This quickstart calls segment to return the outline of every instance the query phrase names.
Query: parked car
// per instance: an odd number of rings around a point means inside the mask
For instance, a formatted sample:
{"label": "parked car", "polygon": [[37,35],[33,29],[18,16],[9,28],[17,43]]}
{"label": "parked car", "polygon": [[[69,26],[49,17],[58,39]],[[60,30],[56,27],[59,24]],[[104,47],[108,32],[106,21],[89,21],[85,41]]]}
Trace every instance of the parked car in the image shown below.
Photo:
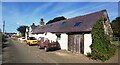
{"label": "parked car", "polygon": [[19,42],[21,40],[25,40],[25,38],[23,37],[18,38]]}
{"label": "parked car", "polygon": [[55,50],[60,49],[60,46],[58,42],[56,41],[51,41],[50,43],[50,40],[48,38],[40,37],[38,43],[37,42],[39,49],[44,49],[46,52],[50,50]]}
{"label": "parked car", "polygon": [[26,38],[25,40],[25,37],[22,37],[18,38],[18,41],[23,42],[25,42]]}
{"label": "parked car", "polygon": [[30,46],[34,44],[37,44],[38,41],[37,40],[35,37],[28,37],[28,40],[27,38],[26,43]]}

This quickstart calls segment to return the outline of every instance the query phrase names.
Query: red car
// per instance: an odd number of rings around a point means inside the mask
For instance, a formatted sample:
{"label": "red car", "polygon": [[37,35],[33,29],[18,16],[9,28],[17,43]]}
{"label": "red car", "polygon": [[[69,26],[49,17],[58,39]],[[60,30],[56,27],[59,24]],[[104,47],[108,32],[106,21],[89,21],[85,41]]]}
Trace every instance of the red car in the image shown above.
{"label": "red car", "polygon": [[45,49],[46,52],[50,50],[55,50],[60,49],[60,45],[59,45],[58,41],[51,41],[50,43],[50,40],[46,38],[42,37],[40,39],[39,37],[38,45],[39,49],[43,49],[41,48]]}

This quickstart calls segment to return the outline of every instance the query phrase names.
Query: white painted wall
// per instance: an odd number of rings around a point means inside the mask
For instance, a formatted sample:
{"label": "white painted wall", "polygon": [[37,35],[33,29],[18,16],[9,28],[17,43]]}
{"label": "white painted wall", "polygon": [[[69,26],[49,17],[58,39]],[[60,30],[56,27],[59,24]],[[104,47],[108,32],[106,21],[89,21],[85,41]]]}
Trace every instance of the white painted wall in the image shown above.
{"label": "white painted wall", "polygon": [[28,31],[29,37],[32,37],[32,29],[30,25],[29,29],[29,33]]}
{"label": "white painted wall", "polygon": [[60,44],[61,49],[66,50],[68,50],[68,35],[64,33],[65,34],[61,34],[61,37],[58,41]]}
{"label": "white painted wall", "polygon": [[37,34],[31,34],[31,37],[35,37],[37,40],[38,35],[37,37]]}
{"label": "white painted wall", "polygon": [[47,32],[46,36],[45,33],[40,35],[39,33],[40,37],[42,36],[49,39],[51,42],[51,40],[54,41],[59,40],[58,41],[60,45],[61,49],[66,50],[68,50],[68,35],[64,33],[65,34],[61,34],[61,38],[59,39],[57,39],[57,38],[56,34],[55,34],[48,32]]}
{"label": "white painted wall", "polygon": [[39,37],[45,37],[45,34],[33,34],[32,37],[34,37],[38,40]]}
{"label": "white painted wall", "polygon": [[39,37],[43,37],[44,34],[32,34],[32,29],[30,25],[29,27],[29,31],[28,33],[28,28],[26,28],[25,37],[27,41],[27,31],[29,36],[30,37],[35,37],[37,40]]}
{"label": "white painted wall", "polygon": [[46,36],[44,32],[44,34],[30,34],[30,36],[35,37],[37,39],[40,37],[48,38],[51,42],[51,40],[54,41],[58,40],[58,41],[60,45],[61,49],[66,50],[68,50],[68,35],[66,33],[62,34],[61,33],[61,37],[62,38],[58,39],[57,38],[56,34],[55,34],[48,32],[47,32]]}
{"label": "white painted wall", "polygon": [[[47,33],[44,37],[49,39],[51,43],[51,39],[53,41],[55,41],[57,40],[57,36],[56,35],[49,32],[47,32]],[[44,32],[44,34],[45,34],[45,33]]]}
{"label": "white painted wall", "polygon": [[27,41],[27,31],[25,34],[25,38]]}
{"label": "white painted wall", "polygon": [[92,38],[91,34],[84,34],[84,54],[87,55],[87,53],[91,53],[91,49],[90,46],[92,43]]}

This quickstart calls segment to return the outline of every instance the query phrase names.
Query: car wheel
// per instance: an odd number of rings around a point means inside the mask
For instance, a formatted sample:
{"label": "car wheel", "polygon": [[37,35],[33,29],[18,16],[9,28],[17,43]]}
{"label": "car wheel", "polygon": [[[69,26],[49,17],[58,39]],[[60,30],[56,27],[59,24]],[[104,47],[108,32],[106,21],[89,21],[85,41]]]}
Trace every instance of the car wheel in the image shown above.
{"label": "car wheel", "polygon": [[25,43],[27,44],[26,40]]}
{"label": "car wheel", "polygon": [[26,44],[28,45],[27,41]]}
{"label": "car wheel", "polygon": [[30,45],[32,44],[28,43],[29,46],[32,46]]}
{"label": "car wheel", "polygon": [[41,49],[41,46],[39,45],[38,44],[38,48]]}
{"label": "car wheel", "polygon": [[46,52],[48,52],[48,48],[46,47],[44,48]]}

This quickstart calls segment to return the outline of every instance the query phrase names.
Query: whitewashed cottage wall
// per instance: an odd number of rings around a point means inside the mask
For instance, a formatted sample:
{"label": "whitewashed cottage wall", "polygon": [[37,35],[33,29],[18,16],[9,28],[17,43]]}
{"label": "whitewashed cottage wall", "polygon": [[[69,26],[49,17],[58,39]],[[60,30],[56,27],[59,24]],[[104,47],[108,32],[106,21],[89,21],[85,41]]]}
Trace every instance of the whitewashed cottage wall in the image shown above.
{"label": "whitewashed cottage wall", "polygon": [[[50,39],[48,40],[52,41],[50,40],[55,41],[57,40],[57,36],[56,35],[49,32],[48,31],[44,37]],[[45,33],[44,32],[44,34],[45,34]]]}
{"label": "whitewashed cottage wall", "polygon": [[37,40],[41,37],[45,37],[45,35],[43,34],[33,34],[32,37],[35,37]]}
{"label": "whitewashed cottage wall", "polygon": [[61,49],[66,50],[68,50],[68,36],[65,32],[64,34],[61,34],[61,37],[58,41],[60,44]]}
{"label": "whitewashed cottage wall", "polygon": [[49,39],[50,40],[54,41],[59,40],[58,41],[60,45],[61,49],[66,50],[68,50],[68,35],[65,33],[61,34],[61,38],[59,39],[57,39],[57,38],[56,34],[55,34],[48,32],[47,32],[46,36],[45,33],[40,35],[42,36]]}
{"label": "whitewashed cottage wall", "polygon": [[87,55],[87,53],[91,53],[91,49],[90,46],[92,43],[92,38],[91,34],[84,34],[84,54]]}

